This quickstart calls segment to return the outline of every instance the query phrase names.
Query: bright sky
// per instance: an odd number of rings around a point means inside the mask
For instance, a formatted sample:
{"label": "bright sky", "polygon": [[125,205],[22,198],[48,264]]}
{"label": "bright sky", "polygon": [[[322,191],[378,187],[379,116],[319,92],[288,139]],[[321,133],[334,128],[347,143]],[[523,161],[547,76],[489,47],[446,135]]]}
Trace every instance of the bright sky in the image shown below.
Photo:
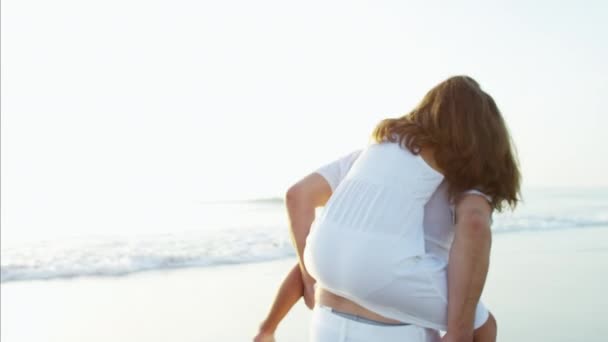
{"label": "bright sky", "polygon": [[183,203],[207,199],[281,196],[288,185],[321,165],[365,144],[374,125],[382,118],[407,113],[430,87],[454,74],[471,74],[497,100],[519,149],[526,186],[608,186],[606,97],[608,92],[608,1],[511,1],[495,6],[486,1],[299,1],[270,0],[184,1],[57,1],[4,0],[1,9],[2,120],[1,124],[2,228],[16,230],[36,226],[77,225],[92,219],[109,225],[108,216],[138,223],[132,211],[164,207],[159,203]]}

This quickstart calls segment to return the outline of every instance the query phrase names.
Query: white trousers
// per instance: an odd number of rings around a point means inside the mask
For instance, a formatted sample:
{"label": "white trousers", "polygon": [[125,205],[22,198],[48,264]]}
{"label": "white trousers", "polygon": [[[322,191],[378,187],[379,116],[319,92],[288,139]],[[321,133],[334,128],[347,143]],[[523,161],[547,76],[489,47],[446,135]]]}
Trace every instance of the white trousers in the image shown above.
{"label": "white trousers", "polygon": [[434,330],[412,325],[381,326],[357,321],[343,317],[332,312],[330,308],[316,305],[312,314],[310,337],[310,342],[438,342],[440,339],[439,333]]}

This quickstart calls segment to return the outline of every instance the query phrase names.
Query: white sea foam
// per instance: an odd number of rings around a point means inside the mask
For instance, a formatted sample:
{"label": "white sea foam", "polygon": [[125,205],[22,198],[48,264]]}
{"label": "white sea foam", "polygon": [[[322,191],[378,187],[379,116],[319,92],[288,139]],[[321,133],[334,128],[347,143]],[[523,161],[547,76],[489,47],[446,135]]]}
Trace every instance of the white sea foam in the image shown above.
{"label": "white sea foam", "polygon": [[[90,236],[27,242],[7,246],[3,245],[1,259],[1,282],[36,280],[85,276],[116,276],[150,270],[190,267],[205,267],[214,265],[257,262],[294,256],[284,216],[285,210],[281,201],[256,203],[254,209],[249,205],[244,209],[233,204],[221,205],[221,211],[216,203],[211,206],[216,214],[212,222],[217,225],[222,216],[225,224],[213,227],[204,225],[185,231],[178,231],[168,234],[140,234],[116,234],[109,236]],[[593,196],[583,193],[576,194],[548,192],[536,192],[527,197],[527,201],[516,212],[495,215],[493,229],[498,234],[522,231],[551,230],[604,226],[608,227],[608,196],[595,192]]]}
{"label": "white sea foam", "polygon": [[21,280],[60,278],[83,276],[115,276],[155,269],[163,269],[265,261],[293,255],[293,250],[289,241],[274,232],[243,232],[232,230],[197,234],[191,233],[166,235],[85,239],[79,238],[68,239],[64,241],[51,241],[23,244],[6,248],[2,252],[1,278],[2,282]]}

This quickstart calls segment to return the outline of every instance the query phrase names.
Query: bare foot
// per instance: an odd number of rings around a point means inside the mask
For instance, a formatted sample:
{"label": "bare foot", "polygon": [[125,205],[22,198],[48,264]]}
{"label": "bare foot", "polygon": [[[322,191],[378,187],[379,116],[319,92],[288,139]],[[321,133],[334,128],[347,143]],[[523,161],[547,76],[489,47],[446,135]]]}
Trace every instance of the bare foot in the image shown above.
{"label": "bare foot", "polygon": [[261,332],[254,338],[253,342],[275,342],[274,334],[265,332]]}

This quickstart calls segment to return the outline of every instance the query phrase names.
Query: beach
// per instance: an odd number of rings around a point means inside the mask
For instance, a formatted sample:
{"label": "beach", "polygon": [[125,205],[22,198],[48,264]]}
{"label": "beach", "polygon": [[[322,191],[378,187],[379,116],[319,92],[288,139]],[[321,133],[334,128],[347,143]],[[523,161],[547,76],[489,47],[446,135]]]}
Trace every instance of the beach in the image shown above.
{"label": "beach", "polygon": [[[606,97],[608,93],[608,1],[571,2],[507,1],[502,2],[406,1],[72,1],[4,1],[0,7],[0,342],[161,342],[252,341],[271,306],[283,279],[298,261],[293,237],[331,225],[354,231],[370,231],[370,239],[388,237],[417,244],[397,247],[409,256],[423,253],[423,245],[447,248],[466,191],[479,190],[490,197],[493,244],[490,269],[481,299],[497,319],[499,342],[604,342],[608,321],[608,159],[599,152],[608,148]],[[329,253],[314,253],[321,265],[341,258],[361,272],[353,278],[362,296],[397,298],[375,290],[389,284],[362,264],[390,250],[365,239],[359,261],[345,255],[342,247],[353,237],[345,234]],[[308,341],[311,312],[300,300],[277,328],[277,342]]]}
{"label": "beach", "polygon": [[[1,319],[1,338],[2,342],[25,341],[147,341],[250,341],[268,309],[281,279],[295,262],[292,257],[269,262],[146,272],[116,277],[83,277],[68,279],[8,282],[2,284]],[[605,341],[603,330],[608,318],[608,298],[605,294],[605,285],[608,278],[608,227],[589,227],[583,228],[528,232],[494,234],[490,271],[482,298],[498,320],[499,341]],[[277,341],[307,341],[310,312],[300,301],[277,330]]]}

